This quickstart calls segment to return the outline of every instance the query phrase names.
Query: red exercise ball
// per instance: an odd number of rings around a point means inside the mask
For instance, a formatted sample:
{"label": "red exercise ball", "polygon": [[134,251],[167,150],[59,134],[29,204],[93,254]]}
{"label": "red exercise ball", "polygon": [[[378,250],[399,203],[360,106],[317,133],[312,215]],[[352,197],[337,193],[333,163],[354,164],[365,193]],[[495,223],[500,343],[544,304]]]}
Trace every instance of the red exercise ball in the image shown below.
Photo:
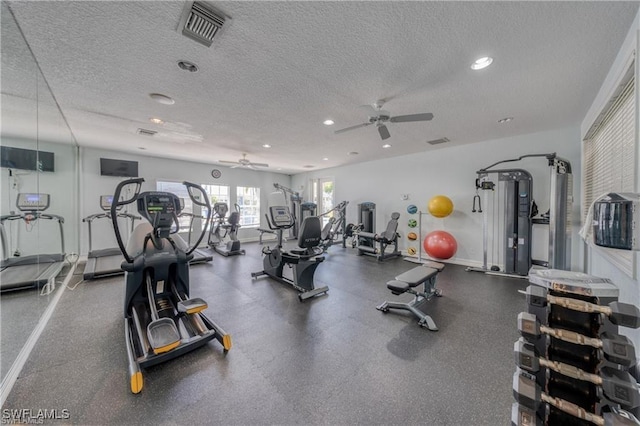
{"label": "red exercise ball", "polygon": [[457,250],[457,243],[454,237],[449,233],[445,231],[434,231],[426,235],[423,242],[423,246],[426,252],[430,257],[438,259],[448,259],[454,256]]}

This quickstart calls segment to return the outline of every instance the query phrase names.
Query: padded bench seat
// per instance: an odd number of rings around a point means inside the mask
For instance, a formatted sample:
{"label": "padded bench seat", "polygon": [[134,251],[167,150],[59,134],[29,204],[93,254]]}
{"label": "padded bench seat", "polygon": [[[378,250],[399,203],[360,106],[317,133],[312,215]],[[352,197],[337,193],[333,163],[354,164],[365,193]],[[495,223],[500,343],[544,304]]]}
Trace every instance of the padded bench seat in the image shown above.
{"label": "padded bench seat", "polygon": [[[411,312],[419,319],[418,324],[421,326],[433,331],[437,331],[438,327],[430,316],[419,309],[423,303],[435,296],[441,297],[442,293],[440,289],[436,289],[435,284],[436,278],[439,272],[443,270],[445,265],[437,262],[431,262],[418,266],[395,277],[395,280],[391,280],[387,282],[387,288],[395,295],[400,295],[406,293],[414,294],[414,300],[409,303],[401,303],[385,301],[376,308],[383,312],[387,312],[391,309],[406,310]],[[413,289],[424,283],[424,290]]]}
{"label": "padded bench seat", "polygon": [[438,274],[439,270],[430,267],[418,266],[395,277],[396,280],[406,283],[411,287],[415,287],[426,281],[434,276]]}

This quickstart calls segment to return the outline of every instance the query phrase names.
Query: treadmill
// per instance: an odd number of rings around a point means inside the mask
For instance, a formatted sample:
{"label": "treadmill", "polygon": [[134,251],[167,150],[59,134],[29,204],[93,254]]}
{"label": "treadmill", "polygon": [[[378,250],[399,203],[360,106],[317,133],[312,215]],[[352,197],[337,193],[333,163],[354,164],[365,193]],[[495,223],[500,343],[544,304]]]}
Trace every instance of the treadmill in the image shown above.
{"label": "treadmill", "polygon": [[[196,248],[192,253],[194,258],[188,263],[191,265],[205,263],[209,262],[213,260],[213,256],[210,254],[199,248]],[[192,213],[185,212],[181,212],[178,216],[179,218],[184,217],[190,217],[189,228],[187,245],[191,247],[191,239],[193,228],[193,223],[196,217],[207,220],[207,216],[199,216]],[[184,208],[184,199],[179,197],[180,204],[182,209]]]}
{"label": "treadmill", "polygon": [[[125,273],[121,268],[121,263],[125,261],[119,248],[110,248],[95,250],[92,249],[92,224],[94,220],[101,219],[107,219],[111,222],[111,206],[113,199],[113,195],[102,195],[100,198],[100,206],[103,212],[91,215],[82,220],[88,224],[89,248],[88,257],[83,276],[84,280],[92,280],[97,278],[113,276]],[[135,220],[142,219],[138,216],[123,212],[118,211],[117,216],[123,218],[131,220],[131,233],[133,231]],[[123,206],[119,206],[117,210],[121,210]]]}
{"label": "treadmill", "polygon": [[[21,213],[0,216],[0,237],[4,258],[0,263],[0,291],[4,292],[41,287],[49,293],[55,290],[55,279],[63,268],[65,259],[64,235],[63,228],[64,218],[57,215],[45,213],[50,204],[50,194],[38,193],[19,193],[16,202],[16,206]],[[27,225],[42,219],[58,221],[61,245],[61,252],[52,254],[38,254],[25,256],[9,257],[9,251],[5,229],[5,223],[17,220],[23,220]]]}

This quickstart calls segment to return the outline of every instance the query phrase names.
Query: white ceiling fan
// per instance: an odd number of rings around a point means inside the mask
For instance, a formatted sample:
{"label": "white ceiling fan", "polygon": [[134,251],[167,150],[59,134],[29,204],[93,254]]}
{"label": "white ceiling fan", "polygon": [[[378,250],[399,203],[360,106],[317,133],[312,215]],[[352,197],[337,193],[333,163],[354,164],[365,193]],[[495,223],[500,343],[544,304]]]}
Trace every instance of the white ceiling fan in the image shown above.
{"label": "white ceiling fan", "polygon": [[385,124],[387,122],[396,123],[422,121],[430,121],[433,117],[433,113],[424,113],[396,116],[391,116],[389,112],[381,109],[384,103],[384,100],[379,100],[372,105],[366,105],[362,106],[368,110],[368,122],[338,130],[333,133],[337,134],[374,124],[375,124],[382,140],[388,139],[391,136]]}
{"label": "white ceiling fan", "polygon": [[265,163],[256,163],[249,161],[246,157],[246,153],[241,154],[244,157],[236,161],[220,160],[220,163],[229,164],[234,164],[230,168],[246,167],[244,168],[255,169],[259,167],[265,168],[270,166]]}

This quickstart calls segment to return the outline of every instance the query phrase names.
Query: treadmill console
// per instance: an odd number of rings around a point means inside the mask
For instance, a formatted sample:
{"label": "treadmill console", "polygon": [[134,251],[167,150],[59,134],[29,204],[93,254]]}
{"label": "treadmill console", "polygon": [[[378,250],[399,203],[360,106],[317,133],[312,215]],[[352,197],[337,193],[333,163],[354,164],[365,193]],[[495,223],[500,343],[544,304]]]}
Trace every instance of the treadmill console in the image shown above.
{"label": "treadmill console", "polygon": [[19,193],[17,199],[16,204],[17,208],[21,211],[44,211],[49,207],[50,203],[50,198],[49,194],[37,193]]}
{"label": "treadmill console", "polygon": [[[100,206],[103,211],[110,211],[112,203],[113,203],[113,195],[104,195],[100,196]],[[119,211],[125,206],[121,205],[117,206],[116,210]]]}
{"label": "treadmill console", "polygon": [[280,227],[289,226],[293,224],[293,219],[287,206],[270,206],[269,209],[271,221],[276,227]]}

